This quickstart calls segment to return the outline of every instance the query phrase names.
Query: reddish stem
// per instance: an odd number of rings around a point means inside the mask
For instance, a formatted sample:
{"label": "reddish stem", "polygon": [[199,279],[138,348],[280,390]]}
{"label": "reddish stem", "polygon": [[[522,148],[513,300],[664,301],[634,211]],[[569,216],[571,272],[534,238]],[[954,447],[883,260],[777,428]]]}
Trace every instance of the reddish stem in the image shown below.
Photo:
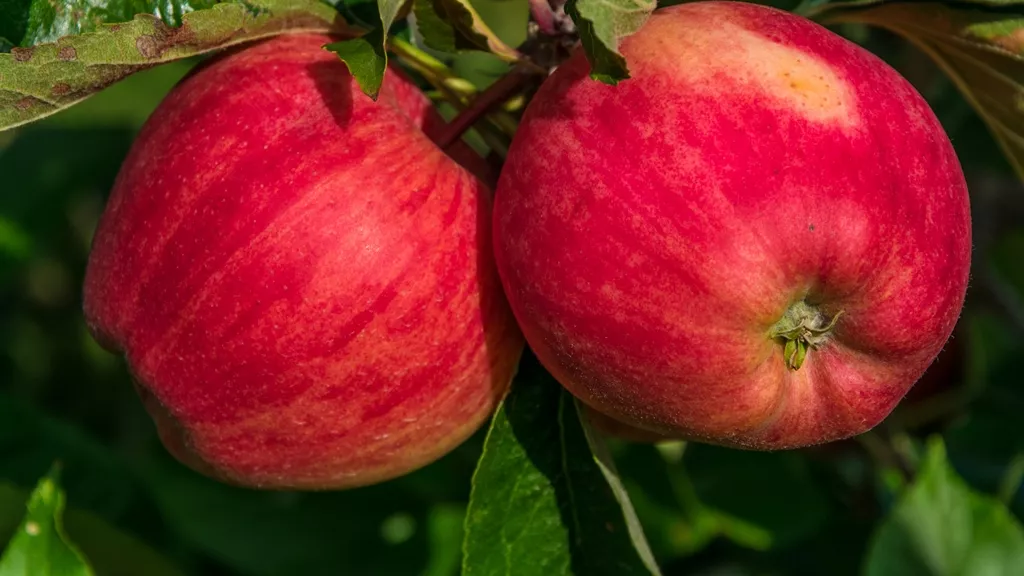
{"label": "reddish stem", "polygon": [[440,148],[446,149],[461,138],[467,130],[494,107],[506,101],[523,87],[529,79],[535,75],[535,68],[527,64],[519,64],[478,95],[465,110],[461,111],[447,126],[435,141]]}

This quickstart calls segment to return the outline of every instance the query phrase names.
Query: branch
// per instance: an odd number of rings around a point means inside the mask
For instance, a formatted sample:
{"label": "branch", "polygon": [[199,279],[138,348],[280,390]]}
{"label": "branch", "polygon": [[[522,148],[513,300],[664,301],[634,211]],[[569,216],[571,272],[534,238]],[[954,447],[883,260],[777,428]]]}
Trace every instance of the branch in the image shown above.
{"label": "branch", "polygon": [[467,108],[461,111],[448,125],[444,132],[437,138],[436,143],[444,150],[460,139],[463,134],[476,123],[479,119],[523,89],[530,80],[538,77],[535,66],[528,64],[519,64],[476,97]]}

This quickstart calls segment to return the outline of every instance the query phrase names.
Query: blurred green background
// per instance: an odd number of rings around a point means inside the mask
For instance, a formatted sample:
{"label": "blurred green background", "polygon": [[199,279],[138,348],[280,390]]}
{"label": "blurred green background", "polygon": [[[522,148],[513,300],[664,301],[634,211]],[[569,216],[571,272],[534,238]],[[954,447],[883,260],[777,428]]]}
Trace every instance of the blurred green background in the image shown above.
{"label": "blurred green background", "polygon": [[[232,574],[243,575],[344,574],[449,575],[459,573],[462,521],[481,434],[439,462],[409,476],[374,487],[338,493],[259,492],[226,487],[191,472],[166,455],[131,386],[121,360],[102,351],[87,334],[80,310],[80,290],[91,234],[121,162],[142,122],[191,63],[176,63],[136,75],[69,111],[16,131],[0,133],[0,542],[5,542],[20,521],[27,492],[57,459],[63,464],[62,482],[69,496],[68,531],[101,574]],[[976,114],[927,59],[890,34],[851,28],[843,31],[880,54],[912,80],[932,104],[953,139],[971,187],[976,253],[967,306],[953,340],[919,387],[880,429],[860,439],[808,450],[771,454],[741,452],[699,445],[614,445],[617,461],[659,561],[669,574],[857,574],[872,532],[891,505],[901,468],[913,467],[921,439],[936,432],[945,436],[954,467],[977,489],[1006,499],[1019,519],[1024,516],[1024,497],[1019,490],[1024,442],[1024,191]],[[455,63],[456,69],[481,84],[502,70],[486,57],[468,56]],[[487,18],[521,34],[526,13],[494,2],[481,10]]]}

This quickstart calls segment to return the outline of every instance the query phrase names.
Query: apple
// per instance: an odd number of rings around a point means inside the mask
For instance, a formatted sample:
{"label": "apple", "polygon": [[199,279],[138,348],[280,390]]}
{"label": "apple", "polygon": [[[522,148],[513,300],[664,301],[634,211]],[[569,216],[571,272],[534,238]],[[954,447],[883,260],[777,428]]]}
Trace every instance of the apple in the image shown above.
{"label": "apple", "polygon": [[[229,483],[262,488],[337,489],[371,484],[404,474],[445,455],[480,427],[506,391],[522,351],[523,340],[502,293],[492,255],[489,188],[430,140],[444,125],[423,94],[394,70],[388,72],[377,103],[364,96],[339,58],[321,48],[331,37],[291,34],[224,56],[183,80],[160,105],[137,138],[119,174],[94,239],[84,286],[84,310],[89,328],[100,343],[123,354],[166,447],[185,464]],[[469,163],[468,147],[452,152]]]}
{"label": "apple", "polygon": [[526,111],[497,186],[494,213],[495,253],[505,292],[529,345],[557,380],[590,407],[625,424],[668,437],[760,450],[796,448],[850,437],[870,429],[886,417],[942,349],[962,309],[970,267],[971,235],[969,201],[964,178],[950,141],[925,101],[906,80],[869,52],[810,21],[776,9],[744,3],[700,2],[661,9],[620,45],[632,77],[612,87],[591,79],[586,57],[579,51],[545,81]]}

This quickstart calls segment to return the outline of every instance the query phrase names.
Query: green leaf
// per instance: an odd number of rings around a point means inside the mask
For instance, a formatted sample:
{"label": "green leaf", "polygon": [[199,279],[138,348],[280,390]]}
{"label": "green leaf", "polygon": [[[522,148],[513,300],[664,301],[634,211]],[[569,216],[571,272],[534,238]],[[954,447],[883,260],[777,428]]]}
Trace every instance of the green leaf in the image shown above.
{"label": "green leaf", "polygon": [[337,54],[347,66],[363,92],[373,99],[377,99],[387,64],[387,56],[384,47],[384,33],[382,29],[378,28],[362,36],[339,42],[329,44],[324,48]]}
{"label": "green leaf", "polygon": [[562,574],[601,575],[659,574],[635,515],[601,440],[580,417],[573,398],[530,357],[521,362],[521,372],[493,420],[474,478],[466,520],[463,567],[464,576],[478,576],[495,574],[553,576]]}
{"label": "green leaf", "polygon": [[327,45],[325,48],[337,54],[347,66],[363,92],[375,101],[377,99],[387,65],[387,55],[386,50],[387,34],[399,13],[409,0],[377,0],[381,26],[359,37]]}
{"label": "green leaf", "polygon": [[972,491],[948,464],[943,442],[937,438],[930,441],[919,474],[876,533],[867,557],[866,572],[868,576],[903,576],[908,574],[982,576],[1024,574],[1024,531],[1004,505],[992,498]]}
{"label": "green leaf", "polygon": [[82,100],[132,73],[151,66],[200,54],[240,43],[289,31],[341,29],[343,22],[333,8],[312,0],[249,0],[244,3],[225,3],[183,15],[181,27],[170,27],[154,15],[139,15],[129,22],[99,25],[93,32],[62,38],[54,43],[15,49],[9,54],[0,54],[0,130],[11,128],[52,114]]}
{"label": "green leaf", "polygon": [[450,52],[474,48],[491,52],[503,60],[511,62],[520,59],[520,54],[501,40],[482,18],[473,6],[466,0],[414,0],[413,8],[419,30],[426,44],[433,49]]}
{"label": "green leaf", "polygon": [[930,56],[949,76],[988,125],[1018,175],[1024,179],[1024,2],[1005,0],[976,1],[974,8],[954,7],[938,3],[910,3],[904,2],[861,7],[875,2],[855,2],[827,4],[810,11],[827,23],[861,23],[885,28],[906,38]]}
{"label": "green leaf", "polygon": [[62,519],[65,497],[57,483],[56,467],[38,483],[27,504],[28,513],[0,560],[0,576],[46,576],[50,574],[62,576],[87,576],[94,573],[76,548],[68,542],[63,530]]}
{"label": "green leaf", "polygon": [[570,0],[566,5],[566,10],[577,26],[581,40],[591,66],[591,77],[602,82],[613,85],[629,77],[627,63],[618,50],[620,40],[640,29],[657,5],[655,0]]}
{"label": "green leaf", "polygon": [[[143,574],[147,576],[183,576],[181,572],[150,547],[118,530],[101,518],[89,512],[68,508],[64,515],[64,525],[69,538],[79,547],[97,573],[106,576]],[[0,542],[5,541],[16,533],[28,496],[26,492],[8,483],[0,483]]]}

